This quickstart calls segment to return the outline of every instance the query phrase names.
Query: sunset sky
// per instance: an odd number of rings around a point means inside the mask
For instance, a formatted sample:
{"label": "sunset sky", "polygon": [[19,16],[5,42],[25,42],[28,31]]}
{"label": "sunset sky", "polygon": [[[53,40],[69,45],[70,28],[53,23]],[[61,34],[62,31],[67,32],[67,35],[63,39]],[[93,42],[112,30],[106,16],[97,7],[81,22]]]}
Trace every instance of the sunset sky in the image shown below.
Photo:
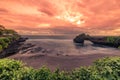
{"label": "sunset sky", "polygon": [[0,24],[5,26],[7,28],[13,29],[17,31],[18,33],[22,34],[26,34],[30,35],[31,34],[35,35],[50,34],[78,34],[82,32],[84,32],[88,33],[92,35],[120,35],[120,0],[0,0]]}

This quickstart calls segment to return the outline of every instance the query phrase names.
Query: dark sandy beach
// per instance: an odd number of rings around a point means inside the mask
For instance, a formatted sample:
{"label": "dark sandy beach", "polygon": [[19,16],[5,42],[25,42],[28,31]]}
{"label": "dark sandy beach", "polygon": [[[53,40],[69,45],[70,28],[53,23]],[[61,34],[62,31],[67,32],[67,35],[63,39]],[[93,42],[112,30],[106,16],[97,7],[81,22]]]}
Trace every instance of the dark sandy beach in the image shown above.
{"label": "dark sandy beach", "polygon": [[8,58],[13,58],[17,60],[20,60],[26,63],[26,65],[34,68],[39,68],[44,65],[48,67],[52,70],[56,70],[54,69],[59,68],[61,70],[68,70],[68,71],[81,66],[88,66],[92,65],[94,61],[100,58],[114,56],[120,56],[120,53],[115,53],[111,54],[89,54],[85,55],[73,56],[65,56],[61,55],[57,56],[53,55],[55,56],[43,55],[38,54],[32,55],[34,54],[30,55],[32,54],[23,54],[25,55],[18,54],[11,56]]}

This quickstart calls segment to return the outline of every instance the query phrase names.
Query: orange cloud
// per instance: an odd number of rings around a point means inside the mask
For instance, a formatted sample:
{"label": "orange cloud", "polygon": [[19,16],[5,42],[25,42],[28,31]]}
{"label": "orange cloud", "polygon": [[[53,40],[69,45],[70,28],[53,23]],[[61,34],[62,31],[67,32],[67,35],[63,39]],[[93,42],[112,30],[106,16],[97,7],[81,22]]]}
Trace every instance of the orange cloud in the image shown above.
{"label": "orange cloud", "polygon": [[118,0],[94,0],[74,0],[76,1],[70,0],[27,0],[0,0],[0,24],[7,26],[7,28],[11,28],[14,29],[23,34],[31,34],[29,33],[36,34],[55,34],[53,33],[62,34],[73,34],[81,32],[86,32],[91,34],[102,35],[106,34],[109,35],[120,35],[120,15],[119,17],[120,11],[120,1]]}

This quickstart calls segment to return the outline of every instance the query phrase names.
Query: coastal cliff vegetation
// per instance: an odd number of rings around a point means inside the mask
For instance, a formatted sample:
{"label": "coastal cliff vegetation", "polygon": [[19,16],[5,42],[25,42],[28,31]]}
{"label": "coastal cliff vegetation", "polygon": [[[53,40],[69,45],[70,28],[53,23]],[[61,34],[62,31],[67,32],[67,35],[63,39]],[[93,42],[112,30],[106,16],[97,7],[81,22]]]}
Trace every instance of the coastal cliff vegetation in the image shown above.
{"label": "coastal cliff vegetation", "polygon": [[[120,44],[120,40],[120,36],[115,37],[117,36],[110,36],[106,38],[107,40],[107,42],[112,43],[115,45],[118,44]],[[119,45],[118,49],[120,49],[120,45]]]}
{"label": "coastal cliff vegetation", "polygon": [[6,29],[4,26],[0,25],[0,52],[4,50],[6,48],[13,42],[16,40],[18,40],[20,38],[20,34],[19,36],[18,33],[15,31],[10,29]]}

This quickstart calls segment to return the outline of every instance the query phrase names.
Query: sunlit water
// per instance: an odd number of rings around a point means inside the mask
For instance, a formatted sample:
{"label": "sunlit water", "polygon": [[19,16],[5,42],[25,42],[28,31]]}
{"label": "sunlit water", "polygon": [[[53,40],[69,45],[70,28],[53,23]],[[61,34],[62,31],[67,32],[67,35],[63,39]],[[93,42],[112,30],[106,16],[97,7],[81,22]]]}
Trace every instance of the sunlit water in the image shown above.
{"label": "sunlit water", "polygon": [[[35,45],[36,46],[32,48],[38,48],[38,50],[40,46],[42,48],[46,50],[48,51],[44,52],[45,53],[43,54],[48,54],[52,55],[52,54],[67,55],[75,55],[90,54],[109,54],[120,53],[120,49],[119,51],[118,49],[104,46],[102,46],[96,45],[98,46],[93,45],[90,41],[85,41],[85,45],[83,46],[79,46],[79,45],[74,43],[72,39],[28,39],[26,42],[26,43],[30,43]],[[38,51],[35,53],[44,53],[42,52],[40,51],[42,50]]]}

